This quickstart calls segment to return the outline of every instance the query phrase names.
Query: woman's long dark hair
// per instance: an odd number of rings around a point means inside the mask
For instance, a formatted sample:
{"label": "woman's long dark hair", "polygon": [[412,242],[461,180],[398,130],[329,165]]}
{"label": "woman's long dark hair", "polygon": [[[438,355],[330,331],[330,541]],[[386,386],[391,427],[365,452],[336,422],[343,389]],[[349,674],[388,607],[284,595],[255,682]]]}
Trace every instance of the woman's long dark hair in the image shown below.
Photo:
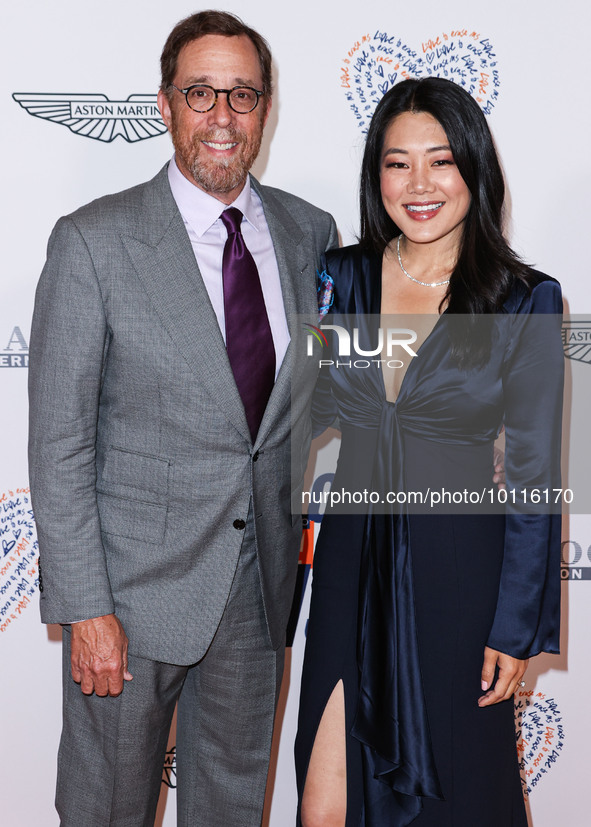
{"label": "woman's long dark hair", "polygon": [[[455,314],[476,314],[501,312],[503,304],[515,280],[521,281],[529,289],[531,271],[510,248],[502,234],[503,212],[505,190],[503,177],[491,134],[485,116],[472,96],[454,82],[435,77],[411,79],[398,83],[384,95],[377,107],[369,127],[362,165],[360,195],[361,229],[360,244],[379,254],[401,231],[389,216],[383,204],[380,188],[381,159],[385,134],[392,121],[403,112],[425,112],[435,118],[445,131],[455,163],[471,195],[471,203],[465,221],[458,259],[450,279],[450,285],[442,303],[447,301],[449,312]],[[466,360],[470,344],[466,339],[464,344],[456,342],[454,348],[461,362]]]}

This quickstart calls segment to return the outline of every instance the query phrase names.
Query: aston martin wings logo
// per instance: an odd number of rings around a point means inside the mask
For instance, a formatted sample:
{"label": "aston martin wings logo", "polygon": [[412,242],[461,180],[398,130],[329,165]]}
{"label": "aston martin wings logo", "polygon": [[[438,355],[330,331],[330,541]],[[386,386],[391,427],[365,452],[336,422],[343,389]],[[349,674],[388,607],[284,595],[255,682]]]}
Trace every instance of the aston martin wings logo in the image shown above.
{"label": "aston martin wings logo", "polygon": [[161,118],[156,102],[156,94],[147,95],[133,94],[124,101],[110,100],[102,94],[35,93],[13,93],[13,99],[32,115],[66,126],[74,133],[103,142],[112,142],[118,135],[130,143],[154,137],[164,133],[168,130]]}
{"label": "aston martin wings logo", "polygon": [[591,365],[591,320],[587,319],[581,319],[576,316],[572,316],[563,320],[562,331],[563,345],[565,356],[570,359],[586,363]]}

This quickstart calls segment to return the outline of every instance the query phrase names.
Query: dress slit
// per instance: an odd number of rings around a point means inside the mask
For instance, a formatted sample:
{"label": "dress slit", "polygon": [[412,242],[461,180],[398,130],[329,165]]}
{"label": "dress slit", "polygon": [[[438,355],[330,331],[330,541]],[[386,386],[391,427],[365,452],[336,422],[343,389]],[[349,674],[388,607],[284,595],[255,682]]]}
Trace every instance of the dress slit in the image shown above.
{"label": "dress slit", "polygon": [[[347,813],[345,827],[360,827],[363,799],[362,790],[352,781],[362,773],[361,745],[350,734],[357,706],[359,675],[356,653],[359,553],[363,522],[351,515],[325,515],[323,522],[331,523],[339,538],[336,544],[331,543],[330,552],[318,558],[318,565],[315,569],[316,585],[311,586],[317,597],[316,603],[323,608],[318,616],[311,611],[308,627],[308,639],[313,645],[307,646],[297,735],[295,747],[296,771],[300,803],[303,793],[311,756],[319,725],[329,700],[338,682],[342,679],[344,692],[347,777]],[[359,542],[350,547],[351,531],[359,535]],[[325,562],[330,570],[330,578],[324,576]],[[300,804],[298,808],[297,825],[301,827]]]}

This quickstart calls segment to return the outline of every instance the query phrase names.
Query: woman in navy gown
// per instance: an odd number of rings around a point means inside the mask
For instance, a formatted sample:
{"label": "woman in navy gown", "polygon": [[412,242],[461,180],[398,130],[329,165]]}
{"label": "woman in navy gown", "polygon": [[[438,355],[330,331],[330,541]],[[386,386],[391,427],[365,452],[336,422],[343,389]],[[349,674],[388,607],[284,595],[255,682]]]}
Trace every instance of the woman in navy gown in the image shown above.
{"label": "woman in navy gown", "polygon": [[403,367],[387,353],[357,370],[337,363],[337,331],[333,331],[333,360],[326,352],[313,406],[318,433],[337,419],[342,438],[333,490],[486,492],[487,502],[494,501],[493,442],[505,426],[507,495],[525,498],[520,507],[459,505],[434,509],[363,507],[368,514],[326,512],[317,543],[296,745],[296,762],[300,800],[298,823],[312,827],[527,827],[516,752],[513,697],[532,655],[558,651],[560,579],[560,516],[529,502],[529,492],[558,486],[563,365],[560,334],[561,294],[558,282],[526,266],[511,250],[502,235],[503,178],[486,120],[472,96],[448,80],[406,80],[389,91],[378,105],[368,133],[362,169],[360,244],[326,254],[325,272],[334,282],[334,304],[324,325],[358,328],[358,350],[372,351],[379,325],[386,328],[388,314],[413,314],[405,327],[416,331],[415,356]]}

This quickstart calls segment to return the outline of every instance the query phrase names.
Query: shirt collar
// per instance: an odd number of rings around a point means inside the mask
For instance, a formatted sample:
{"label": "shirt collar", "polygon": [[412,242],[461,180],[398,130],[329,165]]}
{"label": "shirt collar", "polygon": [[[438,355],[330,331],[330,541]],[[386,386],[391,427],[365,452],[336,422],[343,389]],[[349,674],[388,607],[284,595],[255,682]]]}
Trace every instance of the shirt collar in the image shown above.
{"label": "shirt collar", "polygon": [[184,220],[198,237],[202,237],[219,218],[222,212],[230,206],[238,208],[255,230],[260,231],[260,221],[257,214],[255,199],[258,197],[252,188],[248,175],[243,189],[231,205],[225,205],[213,196],[191,183],[180,171],[173,156],[168,167],[168,178],[172,193],[181,214]]}

